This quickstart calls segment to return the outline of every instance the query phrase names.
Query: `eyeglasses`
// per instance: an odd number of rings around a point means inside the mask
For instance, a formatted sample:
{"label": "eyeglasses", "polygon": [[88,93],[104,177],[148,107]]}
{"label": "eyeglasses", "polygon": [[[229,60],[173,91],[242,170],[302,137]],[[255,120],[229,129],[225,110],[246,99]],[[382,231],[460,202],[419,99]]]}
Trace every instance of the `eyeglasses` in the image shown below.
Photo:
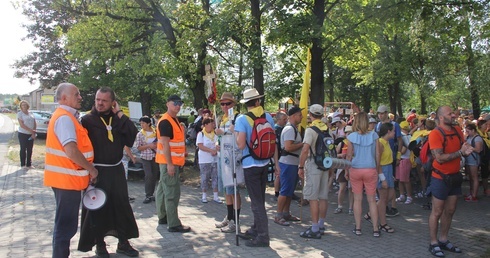
{"label": "eyeglasses", "polygon": [[233,103],[231,102],[223,102],[219,104],[222,106],[229,106]]}
{"label": "eyeglasses", "polygon": [[181,101],[173,101],[173,105],[176,106],[182,106],[184,103]]}

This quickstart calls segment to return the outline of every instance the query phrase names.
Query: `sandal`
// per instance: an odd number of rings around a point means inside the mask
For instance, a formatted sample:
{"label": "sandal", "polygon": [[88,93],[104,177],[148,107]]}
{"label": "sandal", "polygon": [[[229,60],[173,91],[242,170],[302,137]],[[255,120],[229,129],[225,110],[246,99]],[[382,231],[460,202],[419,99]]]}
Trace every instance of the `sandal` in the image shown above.
{"label": "sandal", "polygon": [[460,248],[457,247],[448,240],[445,242],[443,242],[439,241],[439,245],[441,249],[456,253],[460,253],[462,252]]}
{"label": "sandal", "polygon": [[380,237],[380,231],[373,231],[373,237]]}
{"label": "sandal", "polygon": [[285,220],[284,218],[276,217],[275,216],[274,221],[275,223],[280,225],[283,226],[290,226],[290,223]]}
{"label": "sandal", "polygon": [[379,228],[380,229],[383,231],[387,232],[388,233],[394,233],[394,229],[392,228],[387,224],[383,225],[380,225]]}
{"label": "sandal", "polygon": [[444,252],[443,252],[438,244],[434,244],[429,246],[429,250],[431,253],[433,255],[437,257],[445,257]]}
{"label": "sandal", "polygon": [[353,231],[352,231],[355,235],[360,236],[362,235],[361,229],[353,229]]}
{"label": "sandal", "polygon": [[313,232],[311,227],[310,227],[305,231],[300,233],[300,237],[306,238],[321,239],[321,231]]}
{"label": "sandal", "polygon": [[301,221],[300,218],[297,217],[290,214],[286,216],[283,218],[287,221]]}
{"label": "sandal", "polygon": [[342,208],[336,208],[334,212],[334,214],[337,214],[342,213]]}
{"label": "sandal", "polygon": [[372,221],[370,216],[367,212],[364,216],[364,219],[371,223],[372,223]]}

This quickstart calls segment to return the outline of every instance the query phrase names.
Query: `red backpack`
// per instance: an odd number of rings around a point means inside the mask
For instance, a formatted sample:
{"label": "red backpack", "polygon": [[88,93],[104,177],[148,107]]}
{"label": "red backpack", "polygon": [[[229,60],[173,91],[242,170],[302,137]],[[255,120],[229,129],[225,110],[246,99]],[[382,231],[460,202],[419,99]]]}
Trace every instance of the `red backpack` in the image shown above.
{"label": "red backpack", "polygon": [[264,160],[272,158],[277,148],[276,143],[277,138],[275,132],[274,127],[267,121],[265,113],[261,117],[257,117],[251,112],[244,114],[248,116],[253,120],[252,132],[250,140],[247,144],[250,154],[243,157],[242,160],[251,155],[255,159],[260,160]]}

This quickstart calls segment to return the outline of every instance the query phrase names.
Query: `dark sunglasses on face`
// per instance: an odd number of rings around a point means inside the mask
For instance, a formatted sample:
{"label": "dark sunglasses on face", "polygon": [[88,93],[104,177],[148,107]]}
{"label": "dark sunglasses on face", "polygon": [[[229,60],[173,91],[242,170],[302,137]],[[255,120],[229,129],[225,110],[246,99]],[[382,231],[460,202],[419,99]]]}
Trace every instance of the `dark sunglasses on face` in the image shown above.
{"label": "dark sunglasses on face", "polygon": [[219,104],[221,104],[221,106],[229,106],[233,103],[231,102],[223,102]]}
{"label": "dark sunglasses on face", "polygon": [[173,101],[173,105],[176,106],[182,106],[183,104],[183,102],[181,101]]}

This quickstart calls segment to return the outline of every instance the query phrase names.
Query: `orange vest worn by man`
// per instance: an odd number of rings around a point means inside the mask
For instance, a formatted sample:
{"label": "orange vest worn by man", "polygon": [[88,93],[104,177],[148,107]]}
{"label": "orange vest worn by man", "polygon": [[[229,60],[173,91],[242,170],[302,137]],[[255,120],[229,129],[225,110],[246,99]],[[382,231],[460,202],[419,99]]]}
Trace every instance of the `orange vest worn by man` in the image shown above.
{"label": "orange vest worn by man", "polygon": [[[184,130],[181,125],[174,120],[168,113],[165,113],[158,122],[157,125],[163,120],[168,120],[172,126],[173,130],[173,137],[169,142],[171,158],[172,164],[178,166],[183,166],[185,163],[185,137]],[[160,130],[157,130],[157,140],[158,138],[157,146],[156,157],[155,161],[160,164],[168,164],[165,157],[163,153],[163,142],[161,141],[161,137]]]}
{"label": "orange vest worn by man", "polygon": [[62,108],[58,108],[53,114],[48,127],[46,142],[45,173],[44,174],[44,185],[47,186],[67,190],[77,190],[79,191],[87,188],[90,179],[89,172],[69,159],[62,145],[56,136],[54,129],[56,120],[61,116],[68,116],[74,123],[76,132],[78,148],[87,160],[92,163],[94,158],[94,151],[86,129],[82,127],[76,118],[69,112]]}

